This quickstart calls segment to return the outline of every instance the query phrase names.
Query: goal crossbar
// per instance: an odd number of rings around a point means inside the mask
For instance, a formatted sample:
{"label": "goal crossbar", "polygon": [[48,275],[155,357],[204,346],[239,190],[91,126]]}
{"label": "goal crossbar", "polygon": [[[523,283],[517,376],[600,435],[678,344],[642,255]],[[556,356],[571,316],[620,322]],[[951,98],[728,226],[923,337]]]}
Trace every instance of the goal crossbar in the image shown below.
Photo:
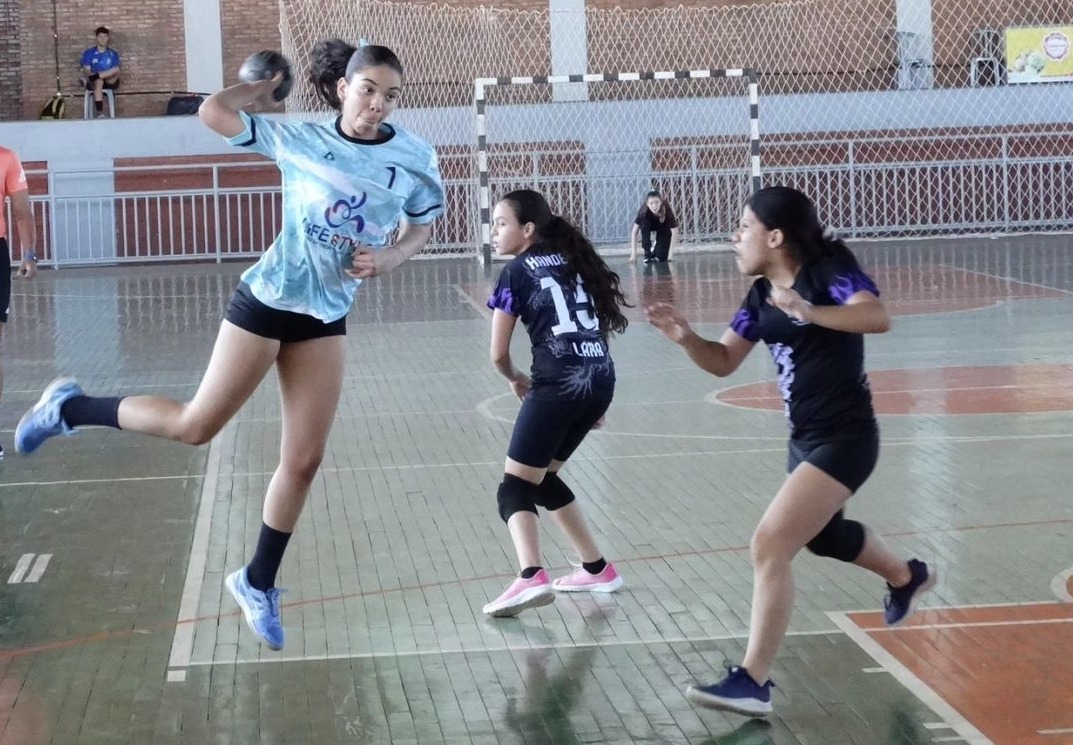
{"label": "goal crossbar", "polygon": [[749,68],[706,69],[622,72],[586,73],[551,75],[487,77],[476,78],[474,82],[474,100],[476,120],[478,192],[480,220],[481,259],[486,263],[491,260],[491,199],[487,128],[488,90],[494,87],[525,85],[678,80],[724,78],[741,78],[746,82],[749,123],[749,155],[751,187],[754,192],[761,188],[760,138],[759,129],[759,92],[756,70]]}

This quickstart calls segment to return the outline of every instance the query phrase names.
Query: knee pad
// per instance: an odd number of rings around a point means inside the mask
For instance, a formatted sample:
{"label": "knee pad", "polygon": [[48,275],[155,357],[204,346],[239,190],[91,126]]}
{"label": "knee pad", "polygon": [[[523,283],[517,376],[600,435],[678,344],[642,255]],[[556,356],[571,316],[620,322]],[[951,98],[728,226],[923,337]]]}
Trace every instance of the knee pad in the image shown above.
{"label": "knee pad", "polygon": [[497,499],[500,516],[505,523],[513,514],[520,511],[527,511],[537,514],[536,503],[536,497],[539,487],[535,484],[510,474],[505,474],[497,492]]}
{"label": "knee pad", "polygon": [[562,508],[574,501],[575,497],[571,489],[558,477],[557,473],[548,472],[537,491],[536,504],[549,511],[553,511]]}
{"label": "knee pad", "polygon": [[856,521],[845,519],[840,511],[807,545],[808,550],[819,556],[832,558],[849,563],[855,561],[863,549],[865,541],[865,530],[863,524]]}

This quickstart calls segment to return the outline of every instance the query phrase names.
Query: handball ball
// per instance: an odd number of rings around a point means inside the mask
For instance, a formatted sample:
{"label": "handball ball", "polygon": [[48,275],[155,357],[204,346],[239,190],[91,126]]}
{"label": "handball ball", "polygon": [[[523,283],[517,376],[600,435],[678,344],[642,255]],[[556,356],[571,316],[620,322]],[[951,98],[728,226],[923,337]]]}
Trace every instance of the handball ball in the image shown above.
{"label": "handball ball", "polygon": [[271,79],[278,73],[282,72],[283,80],[273,92],[273,99],[281,102],[290,92],[293,82],[290,62],[279,52],[265,50],[250,55],[242,64],[239,71],[239,78],[244,82],[254,82]]}

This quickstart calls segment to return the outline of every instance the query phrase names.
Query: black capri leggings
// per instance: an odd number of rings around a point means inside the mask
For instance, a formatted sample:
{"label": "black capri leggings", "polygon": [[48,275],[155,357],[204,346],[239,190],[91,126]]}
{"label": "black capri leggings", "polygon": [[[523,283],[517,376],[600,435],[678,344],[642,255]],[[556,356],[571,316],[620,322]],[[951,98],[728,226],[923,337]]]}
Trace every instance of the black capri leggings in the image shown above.
{"label": "black capri leggings", "polygon": [[524,399],[516,421],[507,454],[513,460],[533,468],[546,468],[553,460],[566,461],[577,448],[595,424],[608,409],[611,400],[545,400],[535,399],[530,395]]}

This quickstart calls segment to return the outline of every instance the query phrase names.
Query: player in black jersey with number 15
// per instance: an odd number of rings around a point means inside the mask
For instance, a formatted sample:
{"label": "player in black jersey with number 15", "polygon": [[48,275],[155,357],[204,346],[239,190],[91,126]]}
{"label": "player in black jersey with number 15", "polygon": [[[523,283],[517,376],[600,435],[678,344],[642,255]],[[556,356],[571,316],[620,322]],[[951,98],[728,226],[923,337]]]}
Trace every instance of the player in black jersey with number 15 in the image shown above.
{"label": "player in black jersey with number 15", "polygon": [[[626,305],[617,274],[608,268],[586,237],[564,219],[553,214],[543,195],[529,189],[509,193],[494,207],[492,237],[497,254],[516,257],[504,267],[488,304],[494,311],[490,354],[496,369],[508,379],[515,394],[522,399],[497,495],[500,515],[508,527],[522,571],[505,592],[482,609],[488,617],[515,617],[520,611],[554,602],[555,591],[611,592],[623,586],[623,580],[600,553],[571,490],[557,473],[591,429],[599,425],[612,400],[616,377],[608,346],[608,334],[624,331],[628,323],[619,306]],[[537,506],[544,508],[571,542],[583,564],[574,573],[551,582],[541,564]],[[530,377],[515,368],[510,356],[510,340],[519,318],[531,337],[533,360]]]}

